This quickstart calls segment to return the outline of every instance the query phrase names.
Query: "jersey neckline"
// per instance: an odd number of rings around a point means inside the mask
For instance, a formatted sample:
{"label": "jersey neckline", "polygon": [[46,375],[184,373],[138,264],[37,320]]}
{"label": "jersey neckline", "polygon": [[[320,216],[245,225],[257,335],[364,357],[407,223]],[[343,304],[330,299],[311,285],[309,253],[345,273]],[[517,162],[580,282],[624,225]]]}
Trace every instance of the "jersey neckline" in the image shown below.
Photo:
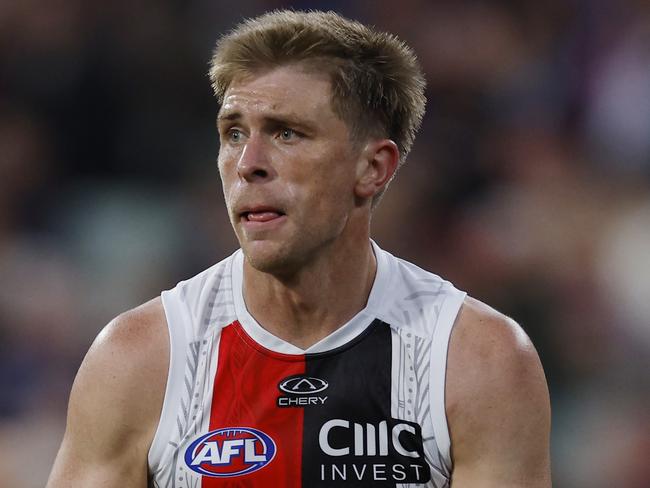
{"label": "jersey neckline", "polygon": [[231,262],[232,290],[236,316],[244,332],[254,341],[268,350],[285,355],[302,355],[328,352],[341,347],[353,340],[365,331],[377,317],[377,312],[385,302],[385,294],[390,285],[391,269],[392,262],[389,254],[381,249],[375,242],[371,240],[372,247],[377,263],[377,268],[375,277],[366,306],[347,322],[330,334],[308,348],[302,349],[279,338],[263,328],[249,312],[246,306],[243,295],[243,264],[244,256],[241,249],[236,251]]}

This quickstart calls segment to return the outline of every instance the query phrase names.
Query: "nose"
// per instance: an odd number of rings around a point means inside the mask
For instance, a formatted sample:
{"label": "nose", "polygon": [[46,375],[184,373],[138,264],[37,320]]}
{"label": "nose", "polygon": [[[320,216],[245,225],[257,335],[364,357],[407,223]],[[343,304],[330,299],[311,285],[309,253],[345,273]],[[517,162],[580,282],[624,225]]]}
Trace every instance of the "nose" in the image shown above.
{"label": "nose", "polygon": [[250,183],[254,182],[259,183],[264,182],[273,178],[274,174],[264,142],[259,137],[251,136],[248,140],[241,153],[237,162],[237,172],[240,178]]}

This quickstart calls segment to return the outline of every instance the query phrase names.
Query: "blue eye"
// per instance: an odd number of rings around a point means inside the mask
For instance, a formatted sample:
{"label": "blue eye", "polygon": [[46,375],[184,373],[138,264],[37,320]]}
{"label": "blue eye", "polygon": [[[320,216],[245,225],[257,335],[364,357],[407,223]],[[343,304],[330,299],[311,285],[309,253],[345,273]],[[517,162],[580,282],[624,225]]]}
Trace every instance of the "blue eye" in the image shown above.
{"label": "blue eye", "polygon": [[280,131],[280,138],[285,141],[290,140],[296,135],[295,131],[291,129],[285,128]]}
{"label": "blue eye", "polygon": [[239,142],[241,139],[242,135],[240,130],[238,129],[232,129],[228,132],[229,136],[229,137],[232,142]]}

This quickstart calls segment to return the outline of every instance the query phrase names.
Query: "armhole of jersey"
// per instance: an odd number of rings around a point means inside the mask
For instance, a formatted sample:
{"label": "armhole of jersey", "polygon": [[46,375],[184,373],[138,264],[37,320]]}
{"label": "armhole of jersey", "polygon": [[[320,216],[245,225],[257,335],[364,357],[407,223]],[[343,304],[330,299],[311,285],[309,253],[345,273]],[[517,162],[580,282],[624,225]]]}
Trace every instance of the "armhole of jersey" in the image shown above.
{"label": "armhole of jersey", "polygon": [[451,443],[445,407],[445,391],[448,349],[452,330],[461,307],[466,296],[465,292],[453,289],[442,306],[433,336],[431,351],[430,383],[431,387],[430,392],[431,411],[434,433],[438,449],[447,468],[450,473],[452,469],[451,448]]}
{"label": "armhole of jersey", "polygon": [[176,425],[176,419],[177,407],[180,401],[183,371],[183,346],[186,341],[186,313],[183,307],[183,303],[178,297],[178,288],[161,292],[161,297],[166,317],[170,343],[169,356],[169,367],[166,387],[160,419],[148,455],[149,472],[156,472],[162,461],[169,441],[169,437]]}

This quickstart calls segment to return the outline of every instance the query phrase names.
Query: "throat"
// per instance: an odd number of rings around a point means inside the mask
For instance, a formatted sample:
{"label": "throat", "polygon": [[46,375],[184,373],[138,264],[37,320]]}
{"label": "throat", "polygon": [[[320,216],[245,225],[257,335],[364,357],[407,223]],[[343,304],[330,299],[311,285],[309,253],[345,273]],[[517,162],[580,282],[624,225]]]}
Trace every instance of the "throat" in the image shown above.
{"label": "throat", "polygon": [[349,266],[334,266],[321,272],[313,273],[305,271],[291,280],[279,279],[268,273],[261,273],[244,262],[243,289],[243,296],[247,311],[263,329],[280,339],[303,350],[307,349],[330,335],[345,325],[366,307],[376,274],[377,264],[371,249],[368,258]]}

